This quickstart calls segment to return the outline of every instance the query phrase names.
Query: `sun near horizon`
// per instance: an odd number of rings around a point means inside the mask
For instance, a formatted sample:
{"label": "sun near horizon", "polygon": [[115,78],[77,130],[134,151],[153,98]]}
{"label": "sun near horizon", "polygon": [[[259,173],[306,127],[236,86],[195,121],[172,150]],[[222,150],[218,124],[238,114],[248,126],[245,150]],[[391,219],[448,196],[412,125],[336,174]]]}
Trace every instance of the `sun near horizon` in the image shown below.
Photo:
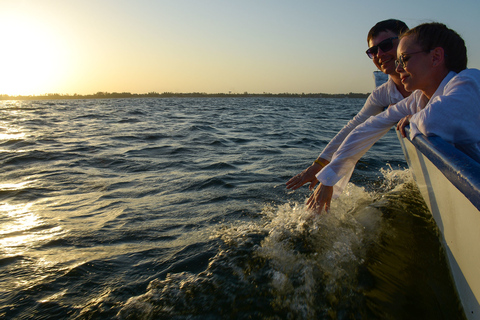
{"label": "sun near horizon", "polygon": [[2,49],[0,53],[1,70],[0,75],[0,94],[13,95],[38,95],[44,93],[54,86],[64,78],[66,69],[65,48],[59,43],[54,31],[47,28],[33,19],[19,19],[19,17],[9,16],[3,16],[0,20],[0,39],[2,39]]}
{"label": "sun near horizon", "polygon": [[282,94],[322,93],[331,94],[368,93],[374,89],[372,73],[376,68],[365,54],[367,31],[378,21],[392,17],[402,19],[411,27],[423,22],[433,20],[444,22],[465,37],[469,53],[469,67],[476,68],[480,65],[480,43],[476,38],[478,3],[459,6],[448,1],[428,0],[433,5],[423,4],[421,9],[413,10],[408,6],[398,8],[390,14],[375,12],[363,3],[351,0],[332,2],[307,1],[303,2],[281,1],[175,1],[58,0],[30,0],[14,1],[0,0],[0,95],[17,96],[41,96],[50,94],[73,95],[91,95],[99,92],[143,94],[153,92],[194,93],[263,93]]}
{"label": "sun near horizon", "polygon": [[[217,12],[207,24],[205,18],[211,14],[209,7],[193,2],[187,8],[173,4],[150,4],[150,11],[145,2],[133,3],[121,3],[106,1],[95,3],[52,1],[0,2],[0,38],[2,42],[0,53],[0,95],[17,96],[41,96],[50,94],[73,95],[88,95],[100,92],[128,92],[136,94],[155,92],[191,93],[198,92],[210,94],[221,93],[321,93],[333,94],[355,92],[370,92],[372,85],[364,86],[367,90],[359,89],[362,82],[351,80],[349,68],[341,69],[327,59],[319,59],[321,47],[304,39],[316,28],[308,24],[295,27],[263,12],[250,12],[244,5],[236,4],[216,8]],[[230,6],[245,9],[232,17]],[[370,79],[372,65],[365,64],[368,71],[364,72]],[[245,25],[245,19],[249,19],[250,24]]]}

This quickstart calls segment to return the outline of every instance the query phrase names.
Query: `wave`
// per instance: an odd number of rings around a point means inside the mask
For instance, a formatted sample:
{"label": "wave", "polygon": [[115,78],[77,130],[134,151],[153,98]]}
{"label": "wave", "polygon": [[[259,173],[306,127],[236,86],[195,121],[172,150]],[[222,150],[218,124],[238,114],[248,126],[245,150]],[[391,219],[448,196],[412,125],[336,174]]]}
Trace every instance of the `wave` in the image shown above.
{"label": "wave", "polygon": [[[422,220],[429,242],[438,245],[438,239],[435,235],[436,228],[413,183],[408,170],[384,170],[385,193],[366,192],[364,188],[349,184],[345,192],[339,199],[334,201],[328,214],[314,215],[299,203],[285,204],[278,206],[265,206],[258,220],[213,230],[211,238],[221,240],[222,245],[205,270],[197,274],[189,272],[171,273],[164,278],[151,281],[145,294],[130,298],[117,315],[125,319],[132,317],[182,319],[189,316],[204,318],[264,318],[272,317],[304,319],[318,318],[325,319],[350,319],[354,313],[357,318],[382,319],[401,319],[407,312],[398,310],[403,307],[395,297],[412,295],[416,296],[412,289],[398,284],[406,281],[411,274],[399,274],[399,264],[408,254],[384,260],[390,262],[387,266],[379,266],[378,247],[385,247],[384,241],[401,241],[411,236],[408,231],[393,225],[398,219],[392,212],[408,220]],[[397,206],[408,205],[414,214],[392,207],[392,198]],[[428,303],[421,312],[428,315],[436,314]],[[380,290],[387,301],[377,302]],[[381,255],[389,255],[393,250],[388,250]],[[386,287],[378,286],[379,281]]]}

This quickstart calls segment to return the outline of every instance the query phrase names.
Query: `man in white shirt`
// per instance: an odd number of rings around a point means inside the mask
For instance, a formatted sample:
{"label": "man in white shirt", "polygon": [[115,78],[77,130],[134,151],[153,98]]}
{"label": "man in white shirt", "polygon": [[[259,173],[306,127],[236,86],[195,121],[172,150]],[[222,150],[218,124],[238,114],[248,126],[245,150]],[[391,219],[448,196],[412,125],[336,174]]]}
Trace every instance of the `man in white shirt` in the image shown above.
{"label": "man in white shirt", "polygon": [[[410,94],[405,90],[399,75],[395,70],[396,53],[399,34],[408,30],[407,26],[403,21],[392,19],[379,22],[368,32],[367,41],[370,46],[366,53],[373,61],[377,68],[389,76],[389,78],[387,82],[373,91],[360,111],[330,142],[315,161],[307,169],[293,177],[286,184],[288,189],[296,190],[310,181],[310,190],[312,190],[318,181],[315,175],[326,165],[331,161],[332,157],[349,133],[359,125],[363,123],[370,117],[378,114],[390,105],[402,100]],[[341,184],[346,185],[353,170],[344,178]]]}
{"label": "man in white shirt", "polygon": [[398,49],[397,71],[400,75],[401,80],[407,90],[416,90],[410,96],[378,115],[370,118],[353,130],[333,156],[332,160],[316,177],[321,183],[307,202],[307,207],[320,213],[324,208],[328,211],[332,195],[340,194],[344,186],[340,183],[352,171],[356,163],[370,147],[396,123],[400,120],[397,129],[402,130],[409,122],[411,127],[410,138],[412,139],[419,134],[440,136],[446,141],[452,144],[480,163],[480,90],[480,71],[475,69],[466,69],[467,61],[466,49],[463,39],[454,31],[439,23],[430,23],[421,25],[403,34]]}

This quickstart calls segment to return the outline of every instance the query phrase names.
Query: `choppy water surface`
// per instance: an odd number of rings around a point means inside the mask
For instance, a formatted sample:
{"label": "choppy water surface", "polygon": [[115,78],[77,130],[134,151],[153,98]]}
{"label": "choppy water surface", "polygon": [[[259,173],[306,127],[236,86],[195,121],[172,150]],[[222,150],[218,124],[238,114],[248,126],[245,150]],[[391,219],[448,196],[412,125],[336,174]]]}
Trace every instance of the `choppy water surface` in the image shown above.
{"label": "choppy water surface", "polygon": [[448,271],[435,225],[408,172],[396,136],[391,131],[361,160],[346,192],[333,202],[330,214],[312,217],[303,204],[308,194],[307,187],[292,192],[285,189],[285,181],[307,167],[334,135],[362,107],[363,99],[201,98],[172,99],[78,100],[64,101],[2,101],[0,114],[0,317],[8,319],[441,319],[464,319]]}

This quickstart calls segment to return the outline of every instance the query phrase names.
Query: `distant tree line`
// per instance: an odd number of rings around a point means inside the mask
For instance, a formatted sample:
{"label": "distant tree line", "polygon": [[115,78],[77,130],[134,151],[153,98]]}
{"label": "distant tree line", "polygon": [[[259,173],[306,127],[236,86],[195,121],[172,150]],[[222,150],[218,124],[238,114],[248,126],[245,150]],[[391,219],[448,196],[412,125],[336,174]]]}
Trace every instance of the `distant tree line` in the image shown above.
{"label": "distant tree line", "polygon": [[367,98],[370,93],[359,93],[337,94],[315,93],[279,93],[275,94],[271,93],[250,93],[246,92],[242,93],[203,93],[199,92],[187,93],[180,93],[166,92],[162,93],[152,92],[140,94],[125,92],[120,93],[116,92],[109,93],[107,92],[96,92],[98,93],[85,95],[75,94],[71,95],[67,94],[50,93],[42,95],[30,95],[26,96],[22,95],[13,96],[4,94],[0,95],[0,100],[47,100],[70,99],[104,99],[127,98],[164,98],[187,97],[193,97],[197,98],[204,97],[273,97],[296,98]]}

